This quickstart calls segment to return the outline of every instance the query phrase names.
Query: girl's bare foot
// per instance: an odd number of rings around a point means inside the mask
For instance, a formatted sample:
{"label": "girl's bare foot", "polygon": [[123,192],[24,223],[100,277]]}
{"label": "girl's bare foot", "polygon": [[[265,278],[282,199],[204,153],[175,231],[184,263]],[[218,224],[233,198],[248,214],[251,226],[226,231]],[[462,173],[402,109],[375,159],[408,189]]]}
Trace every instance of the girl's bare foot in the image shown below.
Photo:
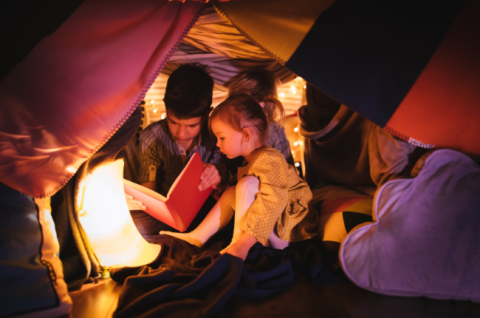
{"label": "girl's bare foot", "polygon": [[198,247],[201,247],[204,243],[193,236],[191,232],[189,233],[181,233],[166,231],[160,231],[159,234],[163,234],[167,235],[180,239]]}

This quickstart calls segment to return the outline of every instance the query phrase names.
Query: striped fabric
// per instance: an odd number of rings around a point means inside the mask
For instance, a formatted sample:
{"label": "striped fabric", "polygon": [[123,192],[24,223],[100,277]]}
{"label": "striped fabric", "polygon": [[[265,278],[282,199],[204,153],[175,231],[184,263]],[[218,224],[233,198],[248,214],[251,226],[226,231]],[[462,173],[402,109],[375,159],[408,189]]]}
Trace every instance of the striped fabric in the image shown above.
{"label": "striped fabric", "polygon": [[259,60],[254,58],[246,59],[245,58],[241,59],[225,57],[203,51],[197,48],[191,47],[183,43],[172,56],[162,72],[165,74],[169,75],[181,64],[199,62],[197,63],[208,65],[212,76],[216,84],[224,86],[229,80],[240,72],[244,71],[250,68],[265,68],[274,72],[281,82],[286,82],[291,80],[297,76],[288,69],[271,58],[264,60]]}
{"label": "striped fabric", "polygon": [[240,32],[229,20],[225,19],[216,12],[214,8],[210,6],[205,8],[201,16],[197,21],[195,25],[182,41],[192,47],[195,47],[205,52],[214,53],[215,55],[233,59],[246,59],[269,60],[273,57],[247,39]]}

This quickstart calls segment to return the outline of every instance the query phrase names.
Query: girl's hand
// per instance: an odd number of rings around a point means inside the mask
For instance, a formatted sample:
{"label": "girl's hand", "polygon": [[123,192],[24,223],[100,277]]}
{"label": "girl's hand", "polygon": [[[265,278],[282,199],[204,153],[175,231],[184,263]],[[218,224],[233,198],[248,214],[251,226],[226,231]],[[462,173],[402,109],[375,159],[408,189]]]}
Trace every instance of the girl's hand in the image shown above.
{"label": "girl's hand", "polygon": [[219,184],[221,180],[220,174],[215,166],[208,163],[204,165],[204,169],[201,176],[201,180],[198,189],[201,191],[205,189],[208,189],[211,185],[215,190],[218,183]]}
{"label": "girl's hand", "polygon": [[141,210],[145,211],[146,210],[146,206],[141,202],[137,200],[134,199],[131,195],[125,194],[127,205],[129,210]]}
{"label": "girl's hand", "polygon": [[256,238],[249,234],[245,232],[243,232],[241,236],[237,241],[232,243],[220,252],[220,254],[222,254],[227,253],[240,258],[245,261],[246,258],[251,247],[257,242]]}

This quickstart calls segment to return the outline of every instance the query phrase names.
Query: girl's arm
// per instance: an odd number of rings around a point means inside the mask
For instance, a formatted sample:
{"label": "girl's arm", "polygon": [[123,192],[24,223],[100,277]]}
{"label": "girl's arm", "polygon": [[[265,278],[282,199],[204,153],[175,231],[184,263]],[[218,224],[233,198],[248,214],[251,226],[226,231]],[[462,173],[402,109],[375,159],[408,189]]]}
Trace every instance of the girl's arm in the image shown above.
{"label": "girl's arm", "polygon": [[257,241],[255,237],[250,234],[246,232],[243,232],[238,240],[235,242],[226,247],[225,249],[220,252],[222,254],[227,253],[240,258],[245,261],[246,258],[250,249]]}

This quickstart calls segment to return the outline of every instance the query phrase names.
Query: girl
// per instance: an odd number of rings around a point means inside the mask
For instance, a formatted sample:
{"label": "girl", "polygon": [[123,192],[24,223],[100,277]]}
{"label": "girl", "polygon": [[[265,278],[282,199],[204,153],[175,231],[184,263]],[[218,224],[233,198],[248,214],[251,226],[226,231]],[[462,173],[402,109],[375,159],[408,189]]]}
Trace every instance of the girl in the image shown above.
{"label": "girl", "polygon": [[235,213],[234,231],[231,243],[220,253],[227,253],[245,259],[251,247],[257,242],[279,249],[285,248],[290,242],[308,239],[317,234],[318,215],[315,210],[309,210],[308,204],[312,197],[309,187],[298,175],[293,167],[286,162],[284,156],[276,149],[266,146],[268,124],[266,116],[261,106],[252,98],[245,94],[231,96],[213,110],[210,120],[210,128],[217,138],[217,145],[228,158],[245,157],[244,165],[238,168],[237,176],[238,182],[236,186],[228,188],[214,207],[198,227],[190,233],[176,233],[161,231],[160,234],[168,234],[201,247],[211,236],[228,223]]}

